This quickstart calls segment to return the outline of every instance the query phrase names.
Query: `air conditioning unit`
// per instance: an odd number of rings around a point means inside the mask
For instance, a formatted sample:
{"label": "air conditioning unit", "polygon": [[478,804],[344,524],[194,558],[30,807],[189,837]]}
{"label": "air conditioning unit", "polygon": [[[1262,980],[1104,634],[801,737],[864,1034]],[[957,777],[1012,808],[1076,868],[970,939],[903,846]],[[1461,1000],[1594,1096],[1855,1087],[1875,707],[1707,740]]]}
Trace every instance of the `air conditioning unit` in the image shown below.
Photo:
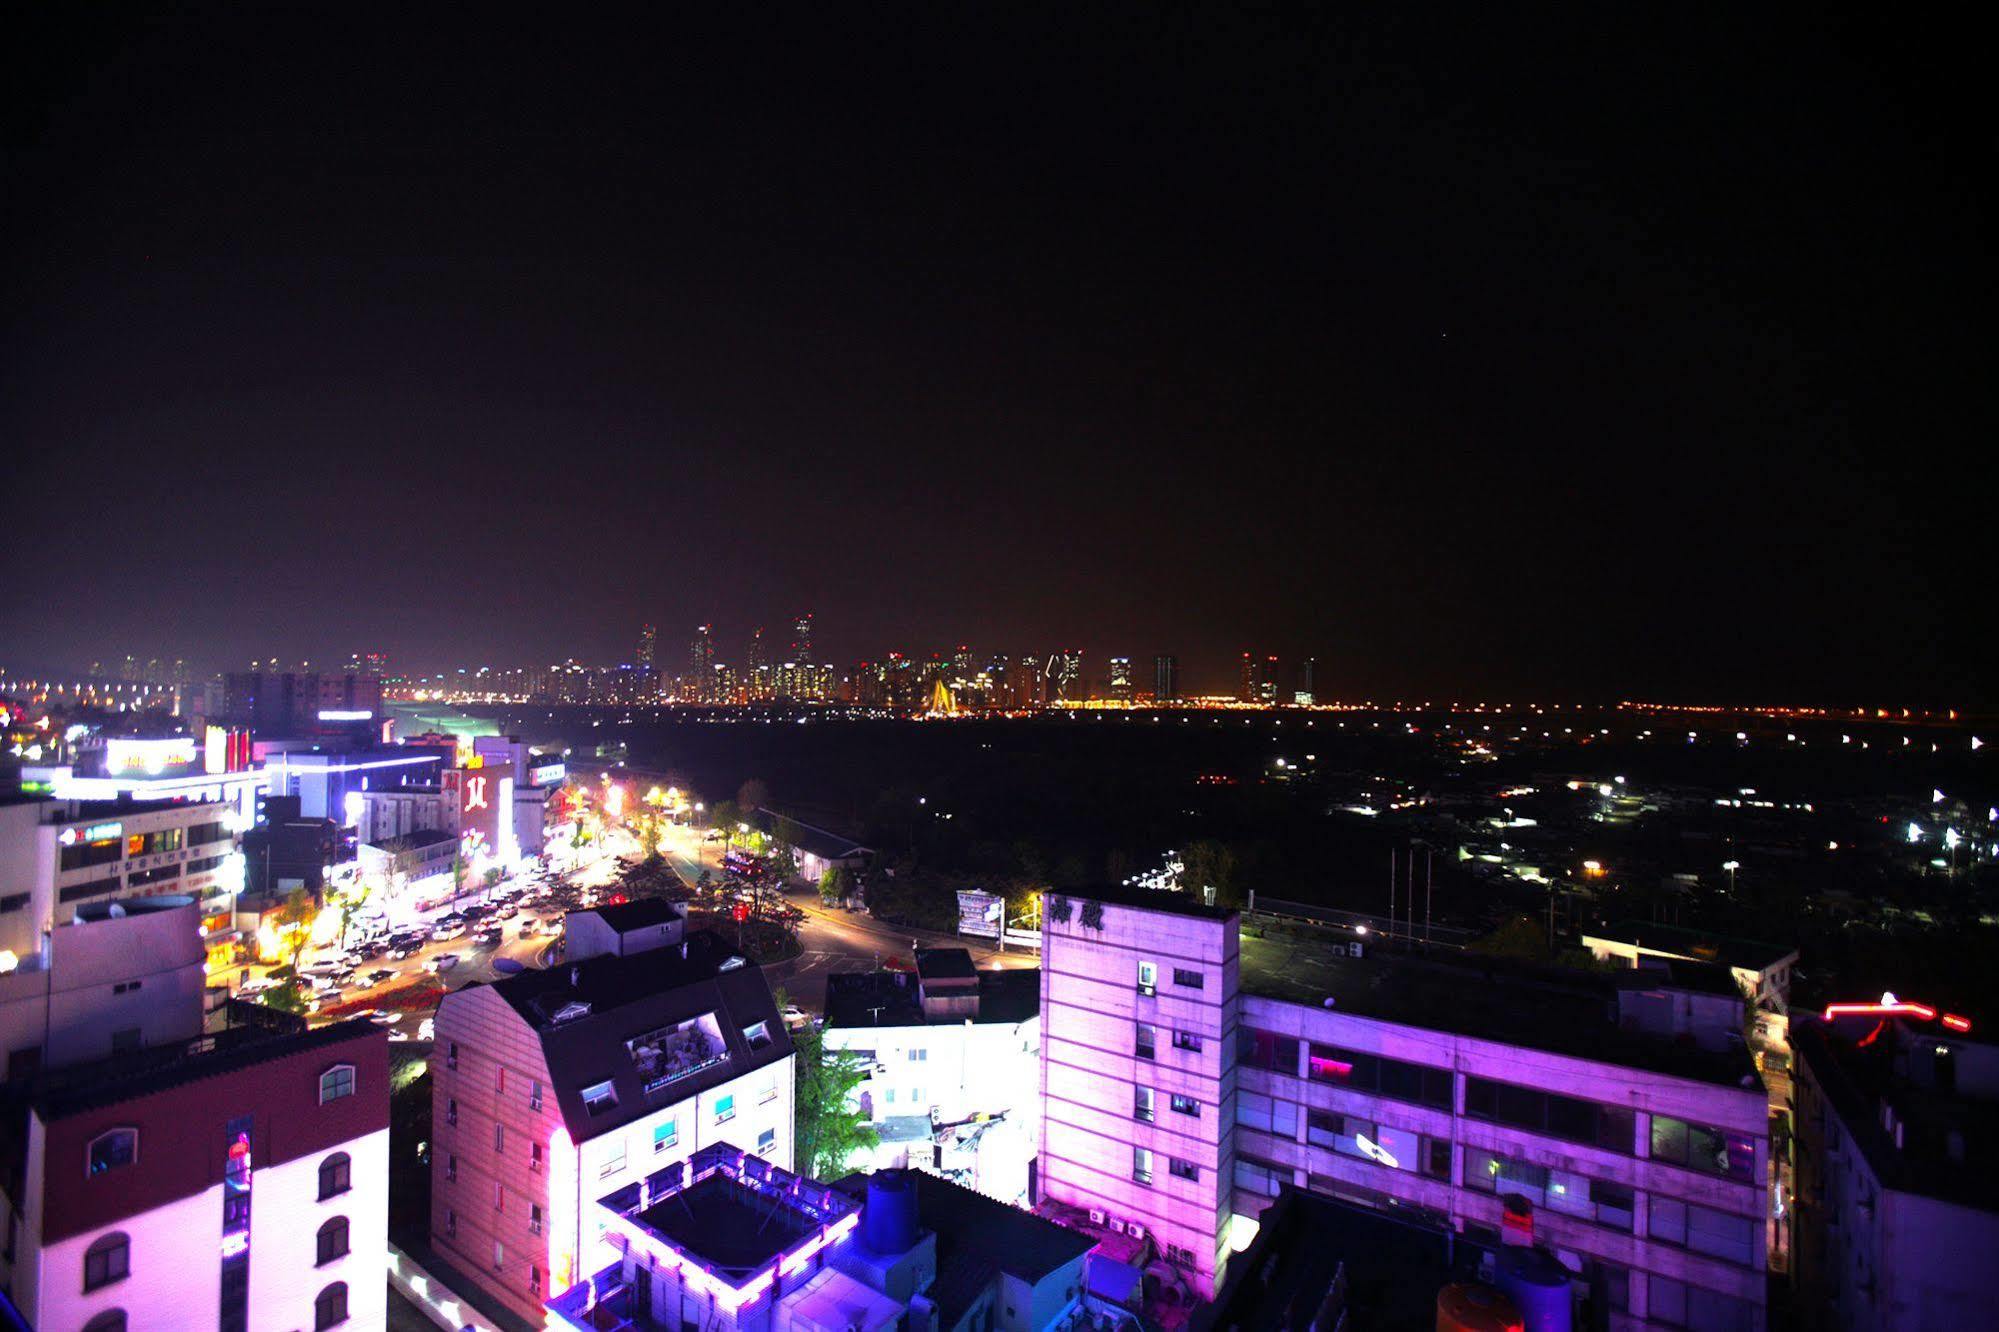
{"label": "air conditioning unit", "polygon": [[1088,1213],[1089,1220],[1092,1225],[1100,1227],[1106,1225],[1106,1213],[1100,1209],[1090,1209]]}
{"label": "air conditioning unit", "polygon": [[1130,1237],[1136,1240],[1143,1240],[1146,1235],[1145,1227],[1138,1222],[1133,1222],[1128,1225],[1127,1232]]}

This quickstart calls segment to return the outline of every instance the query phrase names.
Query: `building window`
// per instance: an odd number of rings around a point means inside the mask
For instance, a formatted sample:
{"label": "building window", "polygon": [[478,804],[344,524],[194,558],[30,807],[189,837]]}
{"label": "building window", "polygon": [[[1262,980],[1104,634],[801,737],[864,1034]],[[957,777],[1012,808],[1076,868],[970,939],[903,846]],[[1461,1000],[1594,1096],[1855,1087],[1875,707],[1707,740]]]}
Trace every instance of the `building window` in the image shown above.
{"label": "building window", "polygon": [[503,1124],[496,1122],[494,1126],[494,1147],[497,1152],[505,1152],[505,1129]]}
{"label": "building window", "polygon": [[458,1106],[455,1098],[447,1098],[446,1115],[446,1124],[454,1126],[458,1123]]}
{"label": "building window", "polygon": [[543,1106],[543,1087],[539,1080],[531,1081],[529,1101],[529,1107],[531,1111],[540,1111]]}
{"label": "building window", "polygon": [[1668,1116],[1654,1115],[1651,1120],[1650,1153],[1652,1159],[1734,1179],[1746,1181],[1753,1179],[1755,1172],[1755,1141],[1749,1136],[1694,1124]]}
{"label": "building window", "polygon": [[1135,1046],[1135,1055],[1139,1058],[1150,1060],[1155,1059],[1156,1047],[1156,1029],[1150,1025],[1141,1023],[1136,1025]]}
{"label": "building window", "polygon": [[734,1095],[731,1093],[718,1098],[715,1103],[714,1120],[716,1124],[727,1122],[735,1117]]}
{"label": "building window", "polygon": [[346,1153],[336,1153],[324,1160],[318,1169],[319,1200],[325,1200],[349,1191],[351,1184],[351,1159]]}
{"label": "building window", "polygon": [[1464,1110],[1467,1116],[1530,1130],[1631,1155],[1635,1140],[1635,1115],[1633,1111],[1467,1075]]}
{"label": "building window", "polygon": [[1632,1232],[1635,1195],[1630,1188],[1559,1169],[1542,1167],[1504,1157],[1483,1149],[1467,1148],[1465,1160],[1465,1187],[1502,1195],[1516,1192],[1538,1207],[1587,1220],[1624,1233]]}
{"label": "building window", "polygon": [[777,1079],[774,1072],[766,1077],[759,1089],[758,1100],[760,1104],[775,1100],[778,1094]]}
{"label": "building window", "polygon": [[1452,1071],[1314,1043],[1308,1048],[1307,1073],[1314,1080],[1440,1109],[1452,1109]]}
{"label": "building window", "polygon": [[531,1234],[542,1235],[544,1229],[543,1212],[541,1204],[530,1204],[530,1213],[528,1225]]}
{"label": "building window", "polygon": [[927,1048],[910,1048],[907,1052],[907,1059],[912,1062],[927,1062]]}
{"label": "building window", "polygon": [[1272,1071],[1291,1076],[1298,1075],[1300,1042],[1297,1038],[1283,1036],[1267,1031],[1245,1027],[1239,1029],[1237,1052],[1238,1064]]}
{"label": "building window", "polygon": [[457,1234],[457,1217],[454,1209],[446,1209],[444,1220],[444,1232],[447,1237],[455,1238]]}
{"label": "building window", "polygon": [[599,1170],[600,1178],[607,1177],[624,1169],[626,1164],[626,1149],[623,1137],[616,1137],[611,1142]]}
{"label": "building window", "polygon": [[1282,1186],[1291,1182],[1293,1173],[1289,1168],[1260,1161],[1253,1158],[1238,1156],[1233,1170],[1236,1187],[1267,1196],[1275,1197]]}
{"label": "building window", "polygon": [[538,1297],[542,1292],[542,1275],[538,1266],[530,1265],[529,1286],[530,1294]]}
{"label": "building window", "polygon": [[141,1027],[131,1027],[112,1031],[110,1038],[110,1052],[114,1055],[133,1052],[141,1049],[143,1044]]}
{"label": "building window", "polygon": [[1285,1139],[1296,1139],[1299,1109],[1296,1103],[1248,1092],[1241,1092],[1238,1097],[1237,1122],[1240,1126],[1263,1131]]}
{"label": "building window", "polygon": [[544,1161],[544,1149],[541,1143],[532,1143],[531,1148],[530,1173],[541,1173]]}
{"label": "building window", "polygon": [[496,1179],[493,1183],[493,1204],[495,1212],[504,1210],[504,1194],[502,1182]]}
{"label": "building window", "polygon": [[[353,1095],[355,1090],[356,1074],[354,1065],[334,1065],[322,1074],[319,1080],[319,1099],[321,1104]],[[343,1286],[341,1295],[344,1310],[345,1290]]]}
{"label": "building window", "polygon": [[1173,980],[1175,985],[1183,988],[1202,989],[1204,985],[1204,976],[1200,971],[1179,968],[1175,968],[1173,972]]}
{"label": "building window", "polygon": [[613,1084],[609,1080],[583,1088],[581,1098],[588,1113],[594,1116],[616,1108],[617,1100]]}
{"label": "building window", "polygon": [[99,1238],[87,1248],[84,1259],[84,1291],[89,1292],[124,1279],[129,1275],[129,1237],[121,1232],[115,1232]]}
{"label": "building window", "polygon": [[349,1254],[349,1223],[346,1217],[334,1217],[325,1222],[317,1231],[317,1265],[322,1265]]}
{"label": "building window", "polygon": [[1145,1122],[1152,1122],[1155,1118],[1154,1089],[1144,1086],[1135,1086],[1133,1098],[1133,1118]]}
{"label": "building window", "polygon": [[1176,1030],[1173,1034],[1173,1042],[1174,1048],[1185,1051],[1198,1052],[1202,1050],[1203,1044],[1201,1037],[1197,1034],[1192,1032]]}
{"label": "building window", "polygon": [[114,1309],[99,1313],[82,1326],[81,1332],[127,1332],[128,1325],[126,1312],[122,1309]]}
{"label": "building window", "polygon": [[454,1069],[458,1067],[459,1048],[457,1041],[448,1041],[447,1048],[446,1065],[448,1069]]}
{"label": "building window", "polygon": [[456,1181],[458,1177],[458,1163],[455,1154],[448,1154],[446,1158],[446,1177],[448,1181]]}
{"label": "building window", "polygon": [[131,1128],[116,1128],[99,1135],[89,1143],[86,1174],[94,1176],[122,1167],[131,1165],[136,1159],[137,1131]]}
{"label": "building window", "polygon": [[770,1046],[772,1042],[767,1022],[760,1020],[742,1029],[742,1033],[745,1043],[751,1051],[759,1050]]}
{"label": "building window", "polygon": [[495,1239],[493,1243],[492,1256],[492,1268],[496,1273],[501,1271],[504,1266],[504,1249],[501,1241]]}
{"label": "building window", "polygon": [[1756,1222],[1750,1218],[1653,1194],[1650,1199],[1648,1218],[1648,1238],[1745,1265],[1753,1262]]}
{"label": "building window", "polygon": [[1135,1182],[1148,1185],[1152,1183],[1154,1166],[1152,1150],[1146,1148],[1135,1146],[1133,1152],[1132,1176]]}
{"label": "building window", "polygon": [[1150,996],[1156,994],[1157,984],[1157,964],[1151,961],[1140,961],[1137,965],[1137,991],[1141,994]]}
{"label": "building window", "polygon": [[760,1154],[767,1154],[775,1148],[776,1135],[774,1128],[766,1128],[760,1132],[756,1150]]}
{"label": "building window", "polygon": [[348,1321],[348,1290],[345,1283],[336,1282],[324,1288],[315,1299],[314,1327],[316,1332],[323,1332]]}
{"label": "building window", "polygon": [[1170,1172],[1174,1177],[1191,1181],[1197,1181],[1199,1177],[1199,1169],[1195,1163],[1176,1158],[1170,1158],[1169,1164]]}
{"label": "building window", "polygon": [[1654,1324],[1717,1332],[1746,1332],[1757,1323],[1753,1306],[1746,1302],[1663,1276],[1649,1275],[1647,1279],[1649,1296],[1647,1318]]}
{"label": "building window", "polygon": [[1200,1112],[1199,1102],[1189,1095],[1175,1094],[1170,1097],[1170,1108],[1177,1113],[1194,1117],[1198,1117]]}

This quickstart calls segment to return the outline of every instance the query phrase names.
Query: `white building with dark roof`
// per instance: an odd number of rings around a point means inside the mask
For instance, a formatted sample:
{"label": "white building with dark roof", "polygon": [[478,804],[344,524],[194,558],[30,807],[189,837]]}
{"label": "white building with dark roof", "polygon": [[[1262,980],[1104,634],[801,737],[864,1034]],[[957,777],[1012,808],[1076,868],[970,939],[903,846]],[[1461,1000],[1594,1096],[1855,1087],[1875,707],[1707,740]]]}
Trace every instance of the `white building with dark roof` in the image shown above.
{"label": "white building with dark roof", "polygon": [[434,1057],[431,1244],[512,1311],[539,1323],[544,1299],[612,1261],[590,1203],[626,1187],[658,1180],[703,1147],[726,1140],[777,1166],[789,1168],[793,1155],[793,1050],[764,974],[705,930],[669,947],[623,956],[608,954],[455,990],[439,1006]]}

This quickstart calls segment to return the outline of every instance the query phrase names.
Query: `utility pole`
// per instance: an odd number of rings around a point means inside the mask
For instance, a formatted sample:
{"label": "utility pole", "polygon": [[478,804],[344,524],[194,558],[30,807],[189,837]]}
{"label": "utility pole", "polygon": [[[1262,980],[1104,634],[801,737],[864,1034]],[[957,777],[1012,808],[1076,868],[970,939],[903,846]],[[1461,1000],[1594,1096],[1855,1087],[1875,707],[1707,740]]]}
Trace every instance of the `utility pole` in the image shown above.
{"label": "utility pole", "polygon": [[1431,908],[1433,896],[1434,877],[1433,872],[1433,850],[1426,848],[1426,880],[1425,925],[1423,940],[1426,950],[1430,942],[1431,930]]}
{"label": "utility pole", "polygon": [[1392,941],[1396,896],[1396,880],[1397,866],[1396,849],[1391,846],[1390,891],[1387,935]]}

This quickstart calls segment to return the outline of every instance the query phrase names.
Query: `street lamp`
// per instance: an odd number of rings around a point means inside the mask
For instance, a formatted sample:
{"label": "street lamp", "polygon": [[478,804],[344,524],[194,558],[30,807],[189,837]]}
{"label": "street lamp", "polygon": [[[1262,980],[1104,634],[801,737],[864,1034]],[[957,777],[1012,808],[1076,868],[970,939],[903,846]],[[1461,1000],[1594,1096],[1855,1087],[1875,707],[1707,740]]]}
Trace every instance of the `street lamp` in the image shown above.
{"label": "street lamp", "polygon": [[1736,884],[1736,873],[1741,866],[1738,860],[1731,859],[1723,863],[1722,868],[1728,873],[1731,896],[1734,892]]}

